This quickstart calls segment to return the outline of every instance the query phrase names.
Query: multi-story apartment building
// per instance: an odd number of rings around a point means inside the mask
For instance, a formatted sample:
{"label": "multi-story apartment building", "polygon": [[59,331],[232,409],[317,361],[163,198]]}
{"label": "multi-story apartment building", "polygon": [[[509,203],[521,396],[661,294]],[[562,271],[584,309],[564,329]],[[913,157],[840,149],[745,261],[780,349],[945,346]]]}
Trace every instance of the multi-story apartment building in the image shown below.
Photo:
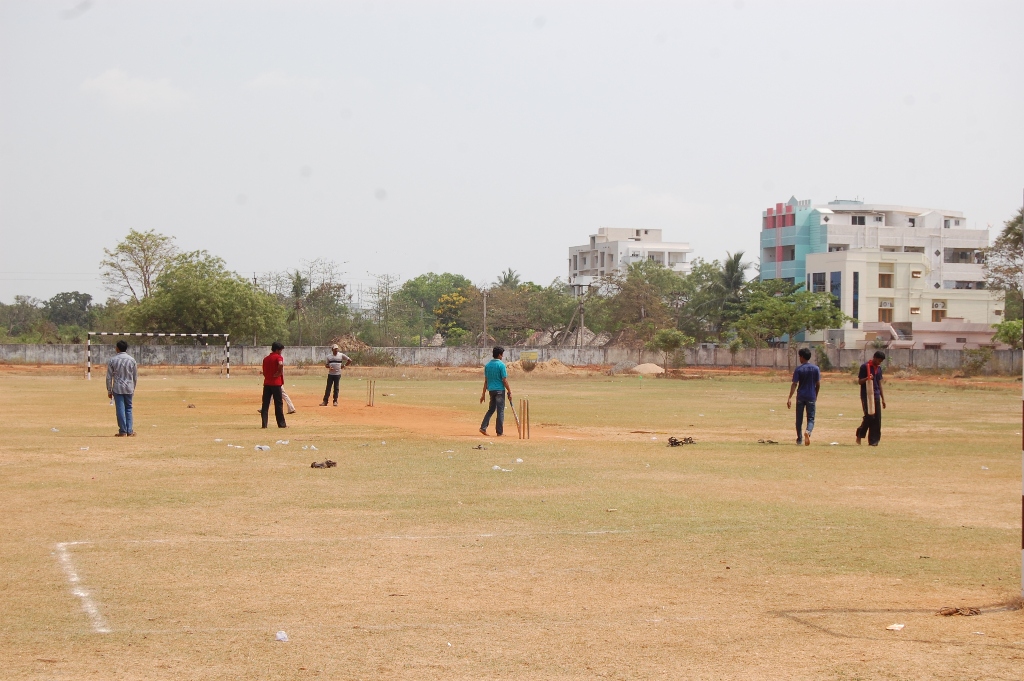
{"label": "multi-story apartment building", "polygon": [[632,263],[647,260],[659,263],[681,274],[690,272],[690,263],[686,257],[693,252],[688,243],[674,242],[662,242],[662,229],[633,229],[600,227],[597,234],[590,235],[588,244],[569,248],[568,271],[570,283],[577,286],[590,284],[595,278],[608,275],[615,271],[623,271]]}
{"label": "multi-story apartment building", "polygon": [[978,325],[983,332],[1002,320],[1002,301],[985,288],[984,250],[989,244],[988,229],[969,229],[962,212],[956,211],[876,204],[845,200],[816,205],[793,198],[763,212],[761,238],[761,279],[779,278],[804,283],[809,291],[830,291],[839,301],[842,311],[857,320],[846,327],[862,333],[845,334],[848,340],[864,341],[864,332],[911,341],[915,325],[921,331],[937,332],[946,320],[961,330],[960,337],[966,325]]}

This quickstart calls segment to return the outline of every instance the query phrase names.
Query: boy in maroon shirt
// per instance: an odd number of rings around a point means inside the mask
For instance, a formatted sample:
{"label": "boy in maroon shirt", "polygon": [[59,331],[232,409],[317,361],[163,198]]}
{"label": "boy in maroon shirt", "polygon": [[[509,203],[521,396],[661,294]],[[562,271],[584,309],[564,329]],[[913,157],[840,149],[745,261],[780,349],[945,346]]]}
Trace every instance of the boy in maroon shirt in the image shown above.
{"label": "boy in maroon shirt", "polygon": [[273,399],[277,424],[279,428],[287,428],[282,402],[283,368],[284,364],[281,352],[285,347],[279,342],[274,342],[271,347],[271,353],[264,358],[262,368],[262,373],[264,377],[264,383],[261,414],[262,420],[262,428],[268,428],[269,405],[272,397]]}

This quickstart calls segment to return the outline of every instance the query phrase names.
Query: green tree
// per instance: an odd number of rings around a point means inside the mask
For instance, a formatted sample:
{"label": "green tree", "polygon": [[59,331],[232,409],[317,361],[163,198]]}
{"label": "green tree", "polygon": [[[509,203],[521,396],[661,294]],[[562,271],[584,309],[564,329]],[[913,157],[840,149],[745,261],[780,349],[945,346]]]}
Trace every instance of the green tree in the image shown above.
{"label": "green tree", "polygon": [[986,273],[988,286],[1003,293],[1005,301],[1005,319],[1010,320],[1020,319],[1024,314],[1024,305],[1022,305],[1022,272],[1024,272],[1024,236],[1022,236],[1022,224],[1024,224],[1024,208],[1020,208],[1014,217],[1004,223],[1004,228],[987,253],[986,262]]}
{"label": "green tree", "polygon": [[1010,346],[1015,349],[1020,349],[1022,346],[1022,330],[1024,330],[1024,321],[1018,319],[1016,320],[1008,320],[994,326],[997,330],[994,336],[994,340]]}
{"label": "green tree", "polygon": [[104,249],[105,258],[100,262],[101,278],[107,288],[119,298],[141,302],[152,294],[156,280],[178,252],[172,238],[152,231],[141,232],[132,229],[123,241],[118,243],[113,250]]}
{"label": "green tree", "polygon": [[44,313],[48,320],[58,326],[72,325],[84,328],[90,326],[92,314],[92,295],[78,292],[78,291],[58,293],[43,304]]}
{"label": "green tree", "polygon": [[469,299],[459,291],[454,291],[440,296],[433,312],[435,316],[435,330],[447,339],[454,335],[461,337],[468,330],[460,327],[459,323],[463,309]]}
{"label": "green tree", "polygon": [[439,274],[430,272],[405,281],[395,295],[396,311],[405,327],[415,331],[414,335],[427,335],[437,326],[434,311],[438,306],[439,299],[443,296],[467,289],[472,285],[469,279],[461,275],[446,272]]}
{"label": "green tree", "polygon": [[503,272],[494,283],[494,288],[511,289],[517,289],[521,283],[520,275],[511,268],[509,268]]}
{"label": "green tree", "polygon": [[608,289],[610,295],[603,303],[610,324],[614,330],[629,330],[641,341],[649,341],[657,329],[676,325],[672,309],[666,300],[675,300],[684,288],[683,281],[676,273],[654,261],[643,261],[629,265],[625,273],[616,272],[605,279],[603,288]]}
{"label": "green tree", "polygon": [[798,333],[817,331],[830,328],[838,328],[850,320],[834,303],[834,298],[828,293],[815,293],[799,290],[803,287],[778,279],[750,282],[745,288],[739,304],[744,311],[733,325],[734,330],[749,347],[764,347],[769,340],[788,336],[790,346]]}
{"label": "green tree", "polygon": [[667,369],[669,362],[669,353],[674,353],[681,348],[685,347],[689,347],[695,344],[695,339],[675,329],[658,329],[654,334],[648,346],[663,353],[664,357],[664,362]]}
{"label": "green tree", "polygon": [[156,281],[151,295],[127,311],[127,317],[135,328],[142,331],[229,333],[237,338],[252,338],[270,341],[284,337],[286,311],[272,295],[252,285],[252,283],[227,269],[223,260],[204,251],[194,251],[176,255],[166,266]]}

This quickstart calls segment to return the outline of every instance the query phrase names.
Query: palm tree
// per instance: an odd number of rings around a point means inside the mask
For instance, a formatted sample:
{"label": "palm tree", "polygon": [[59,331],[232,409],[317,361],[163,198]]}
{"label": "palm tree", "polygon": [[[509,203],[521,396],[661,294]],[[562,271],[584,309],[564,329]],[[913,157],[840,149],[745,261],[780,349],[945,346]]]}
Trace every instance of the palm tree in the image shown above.
{"label": "palm tree", "polygon": [[519,287],[521,283],[520,275],[515,271],[510,268],[503,272],[495,282],[495,286],[499,288],[509,288],[514,289]]}
{"label": "palm tree", "polygon": [[752,264],[741,261],[744,255],[743,250],[733,254],[727,253],[727,257],[722,267],[717,288],[723,303],[738,301],[740,293],[745,283],[745,272]]}
{"label": "palm tree", "polygon": [[298,323],[298,345],[302,345],[302,326],[303,300],[306,294],[306,290],[309,284],[309,279],[303,277],[301,273],[296,270],[293,274],[289,275],[292,285],[293,309],[289,317],[289,321],[294,320]]}

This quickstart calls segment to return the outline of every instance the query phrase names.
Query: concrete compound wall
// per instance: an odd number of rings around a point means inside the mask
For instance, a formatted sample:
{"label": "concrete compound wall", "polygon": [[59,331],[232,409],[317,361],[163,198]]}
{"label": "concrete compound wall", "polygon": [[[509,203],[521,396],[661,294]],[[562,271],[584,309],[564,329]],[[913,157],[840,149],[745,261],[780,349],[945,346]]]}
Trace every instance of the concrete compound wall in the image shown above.
{"label": "concrete compound wall", "polygon": [[[613,365],[624,363],[664,362],[662,353],[621,348],[507,348],[505,361],[516,361],[524,350],[537,351],[539,362],[556,358],[568,365]],[[795,350],[772,348],[731,352],[724,348],[698,348],[682,352],[687,366],[790,368],[796,364]],[[133,345],[129,351],[141,365],[219,366],[224,360],[224,346],[166,345]],[[480,366],[490,358],[490,348],[445,347],[437,348],[381,348],[400,364],[451,366]],[[81,365],[84,371],[86,363],[86,345],[45,345],[12,344],[0,346],[0,363],[17,364]],[[928,370],[957,370],[966,358],[962,350],[900,350],[887,350],[890,366],[897,368],[913,367]],[[284,355],[287,365],[320,364],[331,353],[328,347],[305,346],[285,348]],[[1022,360],[1021,351],[995,351],[984,373],[1020,375]],[[231,346],[231,365],[258,365],[269,351],[269,347]],[[875,350],[832,350],[827,352],[834,368],[846,368],[869,359]],[[104,365],[115,352],[113,346],[92,344],[93,365]]]}

